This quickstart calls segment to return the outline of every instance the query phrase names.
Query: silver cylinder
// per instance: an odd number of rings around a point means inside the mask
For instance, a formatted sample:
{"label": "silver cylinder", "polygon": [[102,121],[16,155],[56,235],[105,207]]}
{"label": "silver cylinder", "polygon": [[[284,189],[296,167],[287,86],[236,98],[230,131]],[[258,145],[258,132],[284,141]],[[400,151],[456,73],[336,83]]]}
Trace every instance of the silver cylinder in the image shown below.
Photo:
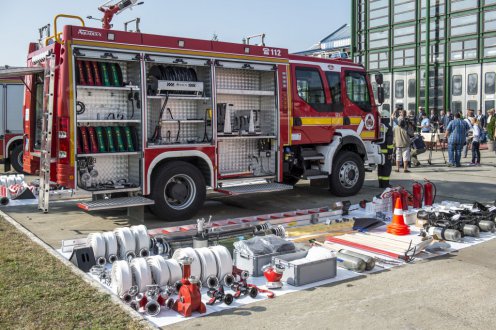
{"label": "silver cylinder", "polygon": [[209,246],[209,242],[207,238],[199,237],[193,237],[193,248],[197,249],[200,248],[207,247]]}
{"label": "silver cylinder", "polygon": [[480,230],[484,232],[494,232],[495,230],[495,223],[491,221],[482,220],[484,221],[480,221],[478,225],[479,225]]}
{"label": "silver cylinder", "polygon": [[464,235],[474,237],[479,237],[480,235],[480,231],[478,226],[474,225],[464,225],[463,229]]}
{"label": "silver cylinder", "polygon": [[365,261],[366,265],[366,271],[372,270],[375,266],[375,260],[374,258],[363,254],[348,250],[344,249],[340,250],[339,251],[339,252],[345,254],[356,257]]}
{"label": "silver cylinder", "polygon": [[150,254],[148,249],[144,248],[139,251],[139,255],[140,257],[144,257],[144,258],[149,256]]}
{"label": "silver cylinder", "polygon": [[461,240],[461,234],[458,230],[450,229],[445,229],[443,234],[443,228],[437,227],[431,227],[427,230],[429,234],[434,237],[438,240],[443,240],[457,242]]}
{"label": "silver cylinder", "polygon": [[338,252],[336,253],[337,261],[341,267],[346,269],[349,270],[360,273],[366,270],[366,262],[363,260],[359,258],[349,255]]}

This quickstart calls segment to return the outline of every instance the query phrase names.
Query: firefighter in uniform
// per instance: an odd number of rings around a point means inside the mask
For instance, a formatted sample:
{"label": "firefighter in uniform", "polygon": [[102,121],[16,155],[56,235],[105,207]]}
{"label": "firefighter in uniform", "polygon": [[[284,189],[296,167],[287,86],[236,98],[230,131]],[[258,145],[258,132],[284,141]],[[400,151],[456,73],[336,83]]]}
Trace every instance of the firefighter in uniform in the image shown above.
{"label": "firefighter in uniform", "polygon": [[384,109],[381,113],[381,123],[385,125],[380,128],[385,130],[385,142],[380,145],[381,152],[384,156],[385,160],[383,165],[378,165],[378,179],[380,188],[386,188],[390,186],[389,183],[390,175],[392,171],[392,160],[394,148],[393,143],[393,130],[390,124],[390,112]]}

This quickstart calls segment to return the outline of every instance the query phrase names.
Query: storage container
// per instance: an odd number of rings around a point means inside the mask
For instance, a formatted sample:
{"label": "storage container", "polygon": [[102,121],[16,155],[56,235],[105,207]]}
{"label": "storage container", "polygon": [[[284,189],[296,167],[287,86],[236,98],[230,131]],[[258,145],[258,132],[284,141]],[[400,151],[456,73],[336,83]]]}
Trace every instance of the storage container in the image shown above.
{"label": "storage container", "polygon": [[308,251],[300,251],[294,253],[286,254],[273,257],[271,262],[275,265],[281,265],[285,267],[282,280],[288,284],[294,286],[300,286],[332,278],[336,276],[337,270],[337,266],[336,257],[329,258],[315,261],[310,261],[299,264],[294,263],[293,261],[307,257]]}

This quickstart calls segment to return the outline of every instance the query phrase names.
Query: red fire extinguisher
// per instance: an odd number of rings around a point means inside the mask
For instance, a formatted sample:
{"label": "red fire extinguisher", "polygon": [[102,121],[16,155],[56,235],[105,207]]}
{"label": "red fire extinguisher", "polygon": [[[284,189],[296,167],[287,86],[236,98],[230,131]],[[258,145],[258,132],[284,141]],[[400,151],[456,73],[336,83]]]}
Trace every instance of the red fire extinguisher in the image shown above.
{"label": "red fire extinguisher", "polygon": [[423,180],[425,180],[424,187],[424,205],[427,206],[432,206],[435,200],[437,192],[437,188],[436,188],[435,184],[426,179]]}
{"label": "red fire extinguisher", "polygon": [[423,191],[423,185],[416,181],[415,181],[412,186],[413,202],[413,208],[415,208],[417,209],[422,207]]}
{"label": "red fire extinguisher", "polygon": [[391,210],[394,210],[396,205],[396,200],[399,198],[401,198],[401,194],[400,194],[399,190],[396,189],[391,192],[392,206]]}
{"label": "red fire extinguisher", "polygon": [[410,194],[407,190],[402,187],[401,187],[400,191],[402,206],[404,211],[407,211],[408,209],[408,201]]}

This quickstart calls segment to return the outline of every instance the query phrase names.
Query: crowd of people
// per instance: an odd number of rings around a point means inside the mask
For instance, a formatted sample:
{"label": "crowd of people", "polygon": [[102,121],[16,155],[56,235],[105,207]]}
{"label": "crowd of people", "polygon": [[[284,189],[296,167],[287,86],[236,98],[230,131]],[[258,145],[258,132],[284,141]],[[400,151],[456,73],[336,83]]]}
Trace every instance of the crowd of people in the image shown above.
{"label": "crowd of people", "polygon": [[412,143],[415,139],[416,132],[425,133],[441,133],[439,138],[448,144],[448,167],[460,167],[462,155],[466,158],[470,147],[472,151],[472,158],[469,166],[479,166],[481,161],[480,147],[481,143],[485,143],[487,139],[496,140],[496,117],[494,114],[494,109],[488,110],[487,117],[480,109],[476,115],[474,110],[469,109],[465,118],[463,118],[461,113],[452,114],[451,111],[441,111],[431,110],[429,116],[423,108],[419,108],[418,117],[411,109],[408,113],[400,104],[396,109],[391,118],[391,122],[393,129],[394,143],[396,154],[396,172],[399,172],[401,167],[403,167],[404,172],[409,172],[408,165],[417,166],[420,164],[416,156],[418,148],[411,148]]}

